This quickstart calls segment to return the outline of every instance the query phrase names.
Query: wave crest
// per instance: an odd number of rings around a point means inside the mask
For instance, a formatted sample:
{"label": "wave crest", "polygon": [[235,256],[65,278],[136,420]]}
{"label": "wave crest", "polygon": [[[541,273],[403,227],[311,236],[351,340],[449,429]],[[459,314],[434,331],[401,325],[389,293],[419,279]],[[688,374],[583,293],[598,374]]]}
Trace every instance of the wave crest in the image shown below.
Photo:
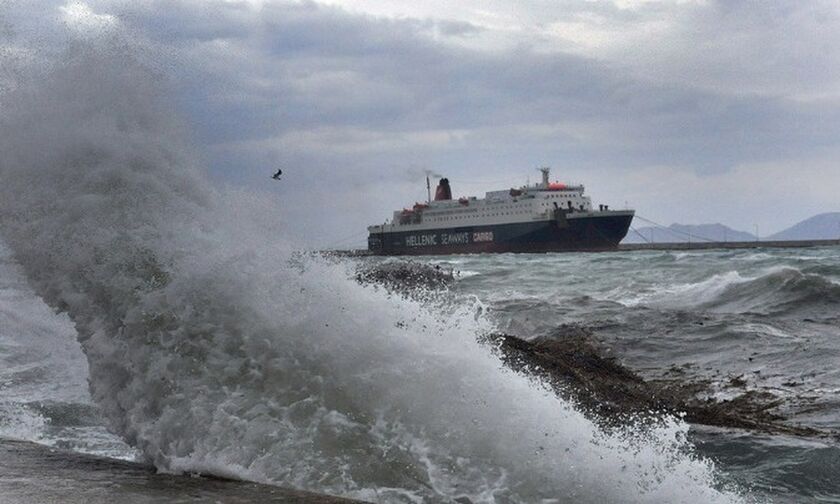
{"label": "wave crest", "polygon": [[781,268],[747,280],[729,285],[715,299],[705,303],[709,308],[767,313],[773,313],[820,309],[840,303],[840,285],[820,275],[805,273],[795,268]]}

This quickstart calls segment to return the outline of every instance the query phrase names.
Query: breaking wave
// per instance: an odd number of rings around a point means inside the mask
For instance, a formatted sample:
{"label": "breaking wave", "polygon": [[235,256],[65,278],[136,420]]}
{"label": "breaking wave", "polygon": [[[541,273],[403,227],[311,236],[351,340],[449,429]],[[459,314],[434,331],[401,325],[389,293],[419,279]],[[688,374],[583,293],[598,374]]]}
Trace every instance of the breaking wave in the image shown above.
{"label": "breaking wave", "polygon": [[709,308],[770,313],[795,311],[801,308],[812,310],[840,304],[840,285],[817,274],[809,274],[793,268],[781,268],[762,275],[729,285],[713,300],[704,304]]}
{"label": "breaking wave", "polygon": [[829,278],[813,272],[804,272],[798,269],[789,267],[783,267],[768,270],[756,277],[746,277],[735,271],[716,274],[700,282],[661,287],[648,293],[618,300],[627,305],[644,305],[679,308],[692,307],[713,311],[736,313],[752,312],[757,313],[773,313],[782,314],[791,312],[823,310],[828,307],[835,308],[840,302],[840,285]]}
{"label": "breaking wave", "polygon": [[568,403],[521,375],[505,370],[491,352],[476,341],[476,336],[493,328],[468,304],[443,317],[427,306],[349,280],[345,267],[292,255],[273,205],[251,194],[217,190],[207,183],[160,86],[122,41],[78,43],[42,80],[25,83],[2,97],[0,125],[0,230],[39,296],[72,318],[89,365],[91,394],[114,430],[163,471],[198,471],[383,501],[439,501],[464,497],[476,502],[731,502],[740,498],[720,488],[711,462],[697,458],[685,439],[686,425],[670,418],[650,430],[603,433]]}

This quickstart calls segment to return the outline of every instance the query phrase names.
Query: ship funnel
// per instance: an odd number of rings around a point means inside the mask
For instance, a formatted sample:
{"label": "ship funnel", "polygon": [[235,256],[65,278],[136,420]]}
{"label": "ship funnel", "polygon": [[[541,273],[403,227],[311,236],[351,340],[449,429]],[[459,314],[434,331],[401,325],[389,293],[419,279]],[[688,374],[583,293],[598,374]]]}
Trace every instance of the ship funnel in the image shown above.
{"label": "ship funnel", "polygon": [[544,187],[548,187],[550,183],[549,180],[550,168],[548,167],[541,167],[540,170],[542,173],[542,186]]}
{"label": "ship funnel", "polygon": [[441,178],[436,189],[434,201],[452,200],[452,196],[451,189],[447,178]]}

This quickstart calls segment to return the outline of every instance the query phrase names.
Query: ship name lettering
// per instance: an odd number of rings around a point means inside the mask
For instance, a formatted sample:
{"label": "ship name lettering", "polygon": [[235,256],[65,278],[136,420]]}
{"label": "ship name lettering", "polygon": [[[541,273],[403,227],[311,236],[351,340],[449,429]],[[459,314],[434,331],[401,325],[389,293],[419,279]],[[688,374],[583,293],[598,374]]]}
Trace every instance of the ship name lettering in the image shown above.
{"label": "ship name lettering", "polygon": [[441,234],[441,244],[445,245],[456,244],[465,244],[469,243],[470,234],[466,232],[458,233]]}
{"label": "ship name lettering", "polygon": [[494,233],[491,231],[484,232],[477,232],[473,233],[473,242],[490,242],[494,241]]}
{"label": "ship name lettering", "polygon": [[406,246],[411,247],[426,246],[437,245],[437,235],[411,235],[406,237],[405,242]]}

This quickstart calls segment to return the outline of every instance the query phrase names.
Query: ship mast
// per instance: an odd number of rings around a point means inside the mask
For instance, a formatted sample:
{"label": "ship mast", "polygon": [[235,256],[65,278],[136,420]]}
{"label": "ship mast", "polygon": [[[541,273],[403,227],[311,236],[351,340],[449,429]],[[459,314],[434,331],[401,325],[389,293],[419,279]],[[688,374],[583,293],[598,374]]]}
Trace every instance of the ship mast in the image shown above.
{"label": "ship mast", "polygon": [[427,173],[426,177],[427,191],[427,203],[430,204],[431,202],[430,182],[429,176]]}
{"label": "ship mast", "polygon": [[549,178],[550,168],[548,167],[542,167],[538,169],[542,172],[542,187],[547,188],[549,185]]}

